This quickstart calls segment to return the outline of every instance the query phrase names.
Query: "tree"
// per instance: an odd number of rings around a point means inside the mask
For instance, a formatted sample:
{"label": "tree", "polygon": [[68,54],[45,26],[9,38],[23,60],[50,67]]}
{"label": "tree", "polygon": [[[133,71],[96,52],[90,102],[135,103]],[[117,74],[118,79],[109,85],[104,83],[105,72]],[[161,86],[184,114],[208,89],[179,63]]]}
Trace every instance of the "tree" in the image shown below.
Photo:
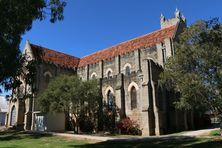
{"label": "tree", "polygon": [[[61,75],[52,80],[45,91],[39,95],[38,99],[37,99],[39,103],[40,109],[43,112],[59,112],[72,113],[77,122],[83,122],[83,123],[79,125],[84,125],[86,120],[88,122],[87,126],[91,126],[89,124],[94,124],[96,123],[98,110],[99,101],[100,97],[98,84],[96,80],[83,81],[81,80],[76,76]],[[93,125],[94,127],[97,125]]]}
{"label": "tree", "polygon": [[199,109],[202,107],[212,111],[217,114],[222,114],[222,26],[218,19],[213,19],[209,21],[199,21],[187,28],[185,30],[180,36],[178,40],[175,44],[175,56],[169,58],[165,66],[165,69],[161,76],[163,82],[167,82],[167,87],[172,89],[176,92],[179,92],[179,99],[175,101],[176,108],[188,110],[193,109]]}
{"label": "tree", "polygon": [[[25,32],[30,30],[32,26],[32,22],[35,20],[41,20],[45,19],[47,15],[50,15],[50,21],[53,23],[59,20],[63,20],[63,11],[66,4],[65,0],[0,0],[0,19],[1,17],[0,26],[0,83],[6,90],[10,90],[12,86],[21,84],[14,80],[14,78],[19,76],[22,68],[21,58],[22,59],[21,53],[19,49],[19,45],[21,40],[21,37]],[[1,94],[1,89],[0,92]]]}

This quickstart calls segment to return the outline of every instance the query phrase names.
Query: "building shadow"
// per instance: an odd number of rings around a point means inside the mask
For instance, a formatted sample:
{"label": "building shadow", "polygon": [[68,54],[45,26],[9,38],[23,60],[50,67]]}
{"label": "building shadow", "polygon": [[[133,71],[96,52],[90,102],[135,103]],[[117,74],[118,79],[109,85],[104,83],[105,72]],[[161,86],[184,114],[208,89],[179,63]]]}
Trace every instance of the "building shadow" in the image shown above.
{"label": "building shadow", "polygon": [[25,138],[34,139],[38,139],[46,137],[51,137],[52,135],[53,134],[43,133],[30,132],[26,131],[18,131],[11,130],[7,131],[4,131],[0,132],[0,141],[5,141],[16,140],[27,139]]}
{"label": "building shadow", "polygon": [[212,140],[208,139],[208,140],[198,138],[183,136],[175,136],[173,137],[157,137],[151,138],[133,139],[115,140],[111,140],[103,142],[95,143],[96,144],[77,145],[69,145],[70,148],[74,147],[83,148],[94,148],[92,147],[99,148],[113,148],[117,147],[126,148],[130,147],[141,148],[145,147],[160,148],[168,148],[183,147],[202,148],[208,148],[212,147],[217,148],[221,148],[222,146],[222,139],[218,140]]}

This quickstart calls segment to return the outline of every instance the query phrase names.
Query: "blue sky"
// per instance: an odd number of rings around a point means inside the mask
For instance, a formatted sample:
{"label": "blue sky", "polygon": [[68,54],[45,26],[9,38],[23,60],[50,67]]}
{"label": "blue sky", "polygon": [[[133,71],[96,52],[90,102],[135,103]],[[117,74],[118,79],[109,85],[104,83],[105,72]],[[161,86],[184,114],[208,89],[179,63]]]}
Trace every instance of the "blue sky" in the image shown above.
{"label": "blue sky", "polygon": [[24,47],[25,41],[28,40],[32,43],[53,49],[79,57],[84,56],[96,51],[119,43],[156,30],[160,28],[159,18],[162,12],[167,18],[173,17],[177,6],[187,19],[189,25],[200,19],[209,19],[213,17],[221,17],[222,13],[222,0],[68,0],[67,6],[64,14],[65,18],[62,22],[58,22],[54,24],[49,23],[49,21],[45,20],[41,22],[38,21],[34,22],[32,29],[24,35],[20,47],[22,50]]}
{"label": "blue sky", "polygon": [[179,8],[182,13],[187,18],[188,26],[198,20],[203,19],[207,20],[214,17],[222,18],[222,0],[67,0],[68,2],[64,14],[65,18],[63,21],[52,24],[47,20],[41,21],[35,21],[31,30],[24,35],[19,48],[24,49],[25,41],[28,40],[32,43],[46,47],[79,57],[82,57],[96,51],[122,42],[139,36],[156,30],[160,28],[160,21],[159,23],[160,14],[162,13],[168,18],[173,18],[176,7]]}

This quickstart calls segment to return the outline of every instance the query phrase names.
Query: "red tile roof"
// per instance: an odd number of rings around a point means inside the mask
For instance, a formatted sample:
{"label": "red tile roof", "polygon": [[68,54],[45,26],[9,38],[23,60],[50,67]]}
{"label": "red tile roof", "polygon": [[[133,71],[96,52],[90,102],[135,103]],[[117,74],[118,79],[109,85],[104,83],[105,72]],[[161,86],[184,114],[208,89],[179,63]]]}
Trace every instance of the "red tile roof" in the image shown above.
{"label": "red tile roof", "polygon": [[36,60],[41,61],[48,63],[50,63],[61,66],[61,67],[70,68],[77,68],[79,63],[79,58],[72,56],[59,52],[43,47],[32,44],[30,44],[32,51]]}
{"label": "red tile roof", "polygon": [[159,30],[145,35],[128,41],[122,43],[111,47],[91,54],[80,59],[79,66],[77,67],[82,67],[88,64],[92,64],[100,61],[103,60],[110,58],[127,53],[140,48],[143,48],[151,46],[158,42],[162,42],[165,38],[170,38],[174,37],[176,30],[177,26],[175,25],[176,26],[171,26],[167,28],[161,29]]}
{"label": "red tile roof", "polygon": [[39,46],[31,44],[31,48],[33,51],[34,55],[37,59],[38,60],[46,62],[51,63],[65,67],[70,68],[84,67],[88,64],[91,64],[120,55],[133,51],[137,49],[149,47],[159,42],[164,42],[162,41],[166,38],[173,38],[176,32],[177,26],[178,25],[176,25],[165,28],[156,31],[137,38],[127,41],[103,50],[98,51],[82,58],[79,58],[62,53]]}

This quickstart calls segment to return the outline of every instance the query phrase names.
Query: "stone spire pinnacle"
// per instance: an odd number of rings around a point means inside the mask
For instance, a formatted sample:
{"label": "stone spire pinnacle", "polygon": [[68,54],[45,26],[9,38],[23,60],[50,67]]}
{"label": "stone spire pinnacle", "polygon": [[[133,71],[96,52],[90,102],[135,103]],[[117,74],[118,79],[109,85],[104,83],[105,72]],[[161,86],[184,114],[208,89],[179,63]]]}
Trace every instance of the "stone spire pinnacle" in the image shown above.
{"label": "stone spire pinnacle", "polygon": [[164,22],[166,18],[165,17],[162,13],[161,14],[160,18],[161,22]]}
{"label": "stone spire pinnacle", "polygon": [[180,18],[181,16],[180,10],[177,8],[176,7],[175,14],[175,18]]}
{"label": "stone spire pinnacle", "polygon": [[175,16],[172,18],[168,18],[170,19],[166,18],[161,12],[160,20],[160,24],[161,28],[165,28],[169,26],[176,25],[178,23],[182,24],[182,25],[186,26],[186,18],[182,14],[178,8],[177,7],[174,13]]}
{"label": "stone spire pinnacle", "polygon": [[184,15],[181,16],[183,17],[181,17],[184,22],[186,23],[186,19]]}

